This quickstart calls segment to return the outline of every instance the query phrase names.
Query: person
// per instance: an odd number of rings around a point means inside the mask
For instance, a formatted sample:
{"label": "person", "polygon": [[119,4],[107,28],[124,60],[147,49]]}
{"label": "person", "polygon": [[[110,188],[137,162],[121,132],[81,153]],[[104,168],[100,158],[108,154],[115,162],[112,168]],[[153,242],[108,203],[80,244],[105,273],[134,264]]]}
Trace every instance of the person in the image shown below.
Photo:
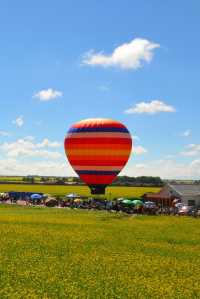
{"label": "person", "polygon": [[108,201],[110,200],[106,201],[106,210],[109,210],[107,211],[111,210],[113,205],[112,206],[112,201]]}

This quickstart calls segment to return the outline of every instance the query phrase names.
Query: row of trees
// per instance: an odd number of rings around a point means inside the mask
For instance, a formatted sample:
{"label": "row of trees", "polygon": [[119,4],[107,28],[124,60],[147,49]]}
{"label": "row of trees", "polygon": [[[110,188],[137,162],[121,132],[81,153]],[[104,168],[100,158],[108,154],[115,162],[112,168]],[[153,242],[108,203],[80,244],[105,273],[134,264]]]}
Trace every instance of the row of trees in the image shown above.
{"label": "row of trees", "polygon": [[[160,177],[144,176],[136,177],[122,176],[118,176],[112,185],[115,186],[163,186],[163,182]],[[23,182],[30,183],[41,183],[62,185],[67,184],[75,184],[80,185],[84,183],[77,177],[72,177],[68,178],[64,177],[40,177],[28,176],[23,178]]]}
{"label": "row of trees", "polygon": [[118,176],[115,181],[114,181],[112,185],[131,186],[159,186],[157,187],[163,186],[163,182],[160,177],[144,176],[135,177],[123,176]]}

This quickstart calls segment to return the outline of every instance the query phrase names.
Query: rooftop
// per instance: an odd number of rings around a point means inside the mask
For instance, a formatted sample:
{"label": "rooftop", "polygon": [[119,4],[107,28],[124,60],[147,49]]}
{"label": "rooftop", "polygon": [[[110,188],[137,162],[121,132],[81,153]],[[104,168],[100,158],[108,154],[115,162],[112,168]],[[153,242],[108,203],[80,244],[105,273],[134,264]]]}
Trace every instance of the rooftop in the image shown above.
{"label": "rooftop", "polygon": [[200,196],[200,184],[197,185],[193,184],[176,184],[174,185],[172,184],[167,185],[173,190],[179,194],[183,196]]}

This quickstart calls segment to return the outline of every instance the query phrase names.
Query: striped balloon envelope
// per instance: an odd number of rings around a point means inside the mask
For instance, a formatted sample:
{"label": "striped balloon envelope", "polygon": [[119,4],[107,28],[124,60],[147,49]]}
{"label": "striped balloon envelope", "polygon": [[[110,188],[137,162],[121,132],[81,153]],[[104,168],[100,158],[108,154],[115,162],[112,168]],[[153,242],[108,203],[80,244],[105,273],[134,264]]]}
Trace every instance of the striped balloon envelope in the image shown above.
{"label": "striped balloon envelope", "polygon": [[113,181],[128,161],[131,152],[132,144],[131,136],[127,128],[121,123],[117,121],[109,119],[89,119],[83,120],[71,126],[66,136],[64,144],[66,155],[71,165],[83,182],[84,181],[90,188],[92,194],[101,194],[105,193],[105,187],[113,182]]}

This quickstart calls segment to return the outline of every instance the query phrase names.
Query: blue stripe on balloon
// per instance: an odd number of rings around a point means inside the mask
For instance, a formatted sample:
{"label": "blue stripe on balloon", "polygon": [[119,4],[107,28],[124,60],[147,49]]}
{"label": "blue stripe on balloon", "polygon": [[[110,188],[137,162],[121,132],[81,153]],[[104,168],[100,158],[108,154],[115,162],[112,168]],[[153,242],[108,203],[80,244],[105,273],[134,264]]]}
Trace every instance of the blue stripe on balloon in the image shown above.
{"label": "blue stripe on balloon", "polygon": [[116,132],[129,133],[129,131],[125,128],[108,127],[90,127],[74,128],[73,127],[69,129],[68,133],[72,133],[89,132]]}
{"label": "blue stripe on balloon", "polygon": [[97,170],[99,171],[91,170],[76,170],[76,172],[80,175],[84,174],[89,175],[116,175],[121,171],[101,171]]}

